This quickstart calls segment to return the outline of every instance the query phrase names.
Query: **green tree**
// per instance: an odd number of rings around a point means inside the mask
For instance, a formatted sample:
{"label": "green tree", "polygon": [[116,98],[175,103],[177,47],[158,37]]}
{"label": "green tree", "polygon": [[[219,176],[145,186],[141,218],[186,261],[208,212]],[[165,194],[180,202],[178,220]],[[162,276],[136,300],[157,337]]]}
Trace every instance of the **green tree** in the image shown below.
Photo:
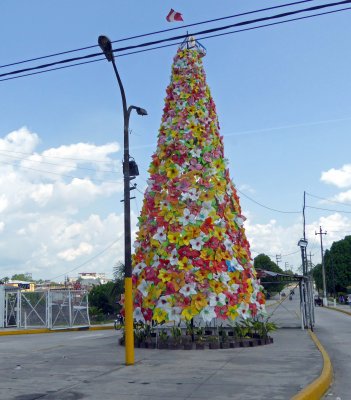
{"label": "green tree", "polygon": [[[256,270],[259,269],[285,274],[284,271],[275,263],[270,259],[270,257],[264,254],[260,254],[254,258],[254,266]],[[271,282],[273,277],[266,277],[261,279],[261,283],[266,291],[270,294],[277,292],[279,292],[284,288],[285,284],[283,283],[264,283],[267,282]]]}
{"label": "green tree", "polygon": [[[332,294],[342,292],[347,293],[347,287],[351,285],[351,236],[346,236],[344,239],[334,242],[329,250],[326,250],[324,255],[325,269],[326,285],[327,293]],[[317,288],[321,291],[323,289],[322,270],[322,264],[317,264],[313,271],[313,274]]]}
{"label": "green tree", "polygon": [[100,310],[103,314],[107,315],[111,314],[115,314],[119,311],[121,307],[118,302],[124,290],[124,284],[123,280],[117,280],[115,281],[100,285],[94,285],[89,294],[89,303],[92,308],[93,306],[95,310]]}
{"label": "green tree", "polygon": [[14,274],[11,279],[14,280],[25,281],[29,282],[27,281],[33,281],[31,274],[23,273],[19,273],[21,274]]}

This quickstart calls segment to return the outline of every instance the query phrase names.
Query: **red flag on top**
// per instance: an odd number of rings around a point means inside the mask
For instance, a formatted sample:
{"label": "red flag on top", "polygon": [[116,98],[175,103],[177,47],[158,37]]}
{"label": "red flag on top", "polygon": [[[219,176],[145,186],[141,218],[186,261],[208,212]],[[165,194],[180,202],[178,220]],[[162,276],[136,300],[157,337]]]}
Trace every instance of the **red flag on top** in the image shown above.
{"label": "red flag on top", "polygon": [[166,15],[166,19],[168,22],[183,21],[182,14],[171,9],[167,16]]}

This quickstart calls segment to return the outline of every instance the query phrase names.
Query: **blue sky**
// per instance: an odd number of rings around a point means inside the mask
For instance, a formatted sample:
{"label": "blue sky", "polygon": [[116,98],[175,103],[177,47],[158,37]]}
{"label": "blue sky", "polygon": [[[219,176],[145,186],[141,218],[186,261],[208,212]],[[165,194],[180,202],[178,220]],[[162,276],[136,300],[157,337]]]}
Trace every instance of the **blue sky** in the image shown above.
{"label": "blue sky", "polygon": [[[111,273],[114,263],[123,259],[122,175],[120,165],[123,121],[120,96],[111,65],[106,60],[77,67],[24,78],[0,82],[0,180],[3,189],[0,198],[0,277],[18,272],[32,272],[35,278],[50,278],[90,271]],[[217,110],[232,178],[238,189],[263,205],[283,211],[301,211],[303,191],[343,204],[326,202],[307,195],[307,205],[351,212],[351,169],[350,165],[351,91],[349,75],[351,60],[348,38],[351,32],[350,11],[325,16],[200,41],[207,49],[204,65]],[[96,44],[99,34],[105,34],[112,40],[183,25],[169,23],[164,19],[171,7],[181,12],[186,24],[276,5],[284,2],[238,0],[234,2],[192,1],[105,1],[103,5],[91,1],[29,2],[23,0],[3,3],[1,10],[1,65],[49,54]],[[117,63],[125,88],[128,103],[147,108],[149,115],[142,118],[133,113],[131,119],[131,154],[138,163],[141,175],[137,182],[141,193],[146,185],[147,170],[155,145],[173,57],[177,49],[173,47],[117,58]],[[271,255],[296,253],[282,258],[282,266],[288,263],[296,269],[300,262],[297,242],[302,234],[301,215],[271,212],[241,195],[241,203],[247,219],[246,225],[253,252],[264,252]],[[320,260],[318,241],[313,232],[320,225],[329,232],[325,239],[326,247],[351,232],[349,214],[307,209],[307,232],[314,263]],[[142,194],[136,191],[137,200],[132,202],[134,224],[142,203]],[[185,28],[161,35],[166,37],[187,32]],[[294,7],[301,8],[328,2],[314,1]],[[235,21],[226,20],[205,27],[219,26]],[[137,39],[124,44],[140,44],[146,39]],[[0,69],[3,73],[22,66]],[[76,55],[98,51],[96,47]],[[275,15],[277,9],[260,15]],[[247,16],[235,19],[239,21],[255,17]]]}

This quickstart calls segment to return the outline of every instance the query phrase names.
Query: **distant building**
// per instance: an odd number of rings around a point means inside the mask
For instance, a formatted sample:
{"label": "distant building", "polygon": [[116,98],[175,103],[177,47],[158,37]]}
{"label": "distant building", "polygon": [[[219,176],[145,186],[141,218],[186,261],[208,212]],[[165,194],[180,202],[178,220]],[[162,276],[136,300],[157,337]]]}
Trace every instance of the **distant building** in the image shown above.
{"label": "distant building", "polygon": [[79,273],[78,280],[79,281],[82,288],[88,288],[93,286],[94,285],[106,284],[108,282],[112,280],[107,278],[106,277],[105,273],[87,272],[82,272],[84,273]]}
{"label": "distant building", "polygon": [[17,280],[10,280],[6,283],[6,287],[10,287],[19,288],[27,292],[34,292],[35,290],[36,285],[34,282],[30,282]]}

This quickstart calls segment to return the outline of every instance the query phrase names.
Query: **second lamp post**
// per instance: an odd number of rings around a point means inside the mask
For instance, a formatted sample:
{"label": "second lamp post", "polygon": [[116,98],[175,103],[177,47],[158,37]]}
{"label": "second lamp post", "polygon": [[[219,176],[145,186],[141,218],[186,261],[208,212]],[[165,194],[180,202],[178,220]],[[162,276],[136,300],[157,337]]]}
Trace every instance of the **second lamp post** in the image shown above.
{"label": "second lamp post", "polygon": [[125,359],[126,365],[134,365],[134,341],[133,318],[132,280],[131,242],[130,204],[130,180],[139,174],[137,166],[134,160],[130,160],[129,149],[129,122],[131,111],[136,110],[137,114],[143,116],[148,114],[145,109],[131,105],[127,107],[126,98],[124,88],[117,69],[112,48],[112,42],[105,36],[99,36],[98,43],[108,61],[112,63],[115,74],[117,79],[121,94],[122,99],[124,123],[124,155],[123,164],[124,186],[124,219],[125,241],[125,296],[124,300],[125,314]]}

